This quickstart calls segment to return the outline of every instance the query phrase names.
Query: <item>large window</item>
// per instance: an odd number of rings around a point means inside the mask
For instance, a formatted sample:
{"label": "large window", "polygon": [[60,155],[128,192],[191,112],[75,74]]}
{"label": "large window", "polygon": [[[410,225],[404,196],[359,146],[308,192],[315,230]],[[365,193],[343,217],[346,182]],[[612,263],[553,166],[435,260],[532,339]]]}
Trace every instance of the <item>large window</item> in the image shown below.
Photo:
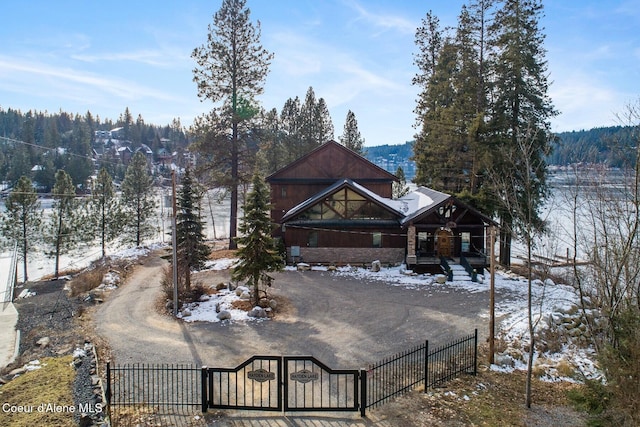
{"label": "large window", "polygon": [[382,233],[378,232],[374,232],[373,235],[373,247],[376,248],[381,248],[382,246]]}
{"label": "large window", "polygon": [[299,219],[322,220],[339,220],[343,219],[356,220],[387,219],[393,219],[394,215],[382,207],[376,204],[348,188],[345,188],[327,197],[322,201],[312,206],[298,216]]}
{"label": "large window", "polygon": [[317,231],[311,231],[310,233],[309,231],[307,243],[308,247],[318,247],[318,235]]}

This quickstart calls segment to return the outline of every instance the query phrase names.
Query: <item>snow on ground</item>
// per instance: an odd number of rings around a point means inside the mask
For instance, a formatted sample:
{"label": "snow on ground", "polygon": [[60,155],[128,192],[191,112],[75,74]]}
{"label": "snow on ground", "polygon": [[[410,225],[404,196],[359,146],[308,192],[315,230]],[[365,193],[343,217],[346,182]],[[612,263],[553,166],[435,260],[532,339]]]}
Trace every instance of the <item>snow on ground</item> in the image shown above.
{"label": "snow on ground", "polygon": [[[536,334],[538,341],[543,341],[545,332],[554,327],[566,342],[558,343],[550,343],[549,347],[559,347],[557,351],[545,351],[535,356],[534,365],[547,373],[541,378],[548,381],[580,381],[585,378],[594,379],[602,376],[595,362],[595,352],[593,348],[586,347],[579,341],[583,331],[579,327],[581,322],[578,307],[579,298],[575,290],[570,286],[555,283],[549,279],[544,282],[536,279],[532,283],[533,318],[537,321]],[[496,307],[496,339],[502,342],[508,347],[495,358],[500,364],[492,365],[491,370],[501,371],[527,370],[529,331],[527,300],[527,280],[510,273],[499,272],[495,277]],[[374,280],[409,289],[460,290],[472,293],[489,292],[489,279],[488,275],[480,282],[456,281],[441,284],[436,280],[436,276],[428,274],[415,274],[404,266],[383,268],[377,273],[365,268],[345,267],[337,268],[333,274],[353,277],[362,280]],[[317,266],[311,269],[327,271],[326,267]],[[289,271],[296,267],[287,267]],[[570,329],[568,325],[576,326]]]}
{"label": "snow on ground", "polygon": [[[559,365],[568,364],[587,378],[597,378],[601,376],[596,364],[594,350],[578,343],[580,329],[566,330],[565,325],[573,323],[579,325],[578,296],[572,287],[547,281],[533,281],[534,312],[538,320],[537,335],[548,329],[560,325],[559,332],[567,338],[556,351],[537,354],[535,363],[547,372],[546,379],[550,381],[567,380],[572,382],[580,377],[567,377],[567,371],[558,369]],[[507,348],[496,356],[497,365],[492,365],[493,370],[509,371],[526,369],[528,334],[527,293],[527,282],[520,277],[507,273],[498,273],[495,278],[496,298],[496,338],[506,344]],[[440,284],[434,275],[413,273],[404,266],[399,267],[383,268],[377,273],[365,268],[347,267],[337,268],[332,274],[354,277],[363,280],[374,280],[409,289],[457,290],[473,293],[489,291],[489,276],[484,277],[483,283],[457,281]],[[261,321],[265,319],[248,316],[246,311],[232,308],[233,302],[241,298],[235,292],[223,289],[199,302],[185,307],[191,314],[182,318],[188,322],[204,321],[209,322],[220,322],[215,308],[229,312],[231,317],[227,322]],[[100,256],[99,250],[91,251],[83,250],[61,257],[61,270],[84,268]],[[53,273],[52,259],[39,255],[30,258],[30,279]],[[114,259],[135,259],[145,255],[159,246],[123,250],[107,254]],[[208,262],[203,270],[224,270],[232,267],[238,259],[225,258]],[[106,277],[104,283],[115,286],[120,279],[116,277]],[[327,271],[326,267],[318,266],[311,269]],[[288,271],[296,267],[287,267]],[[19,272],[22,266],[19,262]]]}

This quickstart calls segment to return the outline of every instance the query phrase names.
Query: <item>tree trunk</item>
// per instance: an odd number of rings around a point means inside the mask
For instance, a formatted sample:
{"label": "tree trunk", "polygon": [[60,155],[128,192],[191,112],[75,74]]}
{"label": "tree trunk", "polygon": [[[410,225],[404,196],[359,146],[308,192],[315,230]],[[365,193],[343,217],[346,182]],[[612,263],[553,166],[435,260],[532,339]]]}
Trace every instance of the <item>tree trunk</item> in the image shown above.
{"label": "tree trunk", "polygon": [[510,232],[508,231],[510,226],[503,218],[500,230],[500,245],[499,250],[500,264],[506,267],[510,267],[511,259],[511,250],[512,236]]}

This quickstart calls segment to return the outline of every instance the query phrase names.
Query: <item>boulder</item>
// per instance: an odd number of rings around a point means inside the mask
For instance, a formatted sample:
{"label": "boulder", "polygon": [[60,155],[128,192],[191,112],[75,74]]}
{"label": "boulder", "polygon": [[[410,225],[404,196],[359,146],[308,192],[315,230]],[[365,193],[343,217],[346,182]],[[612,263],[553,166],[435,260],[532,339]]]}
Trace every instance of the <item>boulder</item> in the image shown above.
{"label": "boulder", "polygon": [[258,318],[265,318],[267,317],[267,313],[264,308],[260,307],[255,307],[249,311],[248,314],[249,317]]}
{"label": "boulder", "polygon": [[50,338],[48,337],[45,337],[41,338],[35,343],[39,346],[43,348],[47,347],[48,346],[50,342]]}
{"label": "boulder", "polygon": [[249,291],[244,291],[239,295],[241,300],[249,300],[251,299],[251,295]]}
{"label": "boulder", "polygon": [[371,267],[371,271],[374,272],[379,272],[381,269],[381,262],[378,260],[376,260],[372,262]]}
{"label": "boulder", "polygon": [[269,308],[270,308],[275,311],[277,308],[277,301],[275,299],[271,299],[269,302]]}
{"label": "boulder", "polygon": [[440,284],[445,284],[447,280],[447,276],[446,276],[443,274],[437,274],[435,278],[437,283]]}
{"label": "boulder", "polygon": [[217,314],[217,318],[222,321],[225,320],[230,320],[232,317],[230,312],[225,310],[222,310]]}
{"label": "boulder", "polygon": [[[222,283],[218,283],[215,288],[217,290],[221,290],[229,287],[228,286],[228,285],[224,283],[220,282]],[[229,289],[231,290],[230,287]]]}

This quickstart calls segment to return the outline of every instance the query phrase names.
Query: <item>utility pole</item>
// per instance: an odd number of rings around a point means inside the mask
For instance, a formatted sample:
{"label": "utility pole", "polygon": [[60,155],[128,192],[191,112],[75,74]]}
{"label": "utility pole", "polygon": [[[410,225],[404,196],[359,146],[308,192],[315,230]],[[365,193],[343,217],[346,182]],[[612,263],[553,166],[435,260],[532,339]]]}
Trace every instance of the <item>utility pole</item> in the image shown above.
{"label": "utility pole", "polygon": [[496,228],[492,225],[490,228],[490,279],[490,318],[489,341],[489,363],[494,364],[495,340],[495,248]]}
{"label": "utility pole", "polygon": [[178,307],[178,277],[177,270],[178,272],[177,259],[177,235],[176,231],[177,227],[176,225],[177,217],[176,190],[176,183],[175,170],[172,170],[172,240],[173,280],[173,315],[177,317]]}

